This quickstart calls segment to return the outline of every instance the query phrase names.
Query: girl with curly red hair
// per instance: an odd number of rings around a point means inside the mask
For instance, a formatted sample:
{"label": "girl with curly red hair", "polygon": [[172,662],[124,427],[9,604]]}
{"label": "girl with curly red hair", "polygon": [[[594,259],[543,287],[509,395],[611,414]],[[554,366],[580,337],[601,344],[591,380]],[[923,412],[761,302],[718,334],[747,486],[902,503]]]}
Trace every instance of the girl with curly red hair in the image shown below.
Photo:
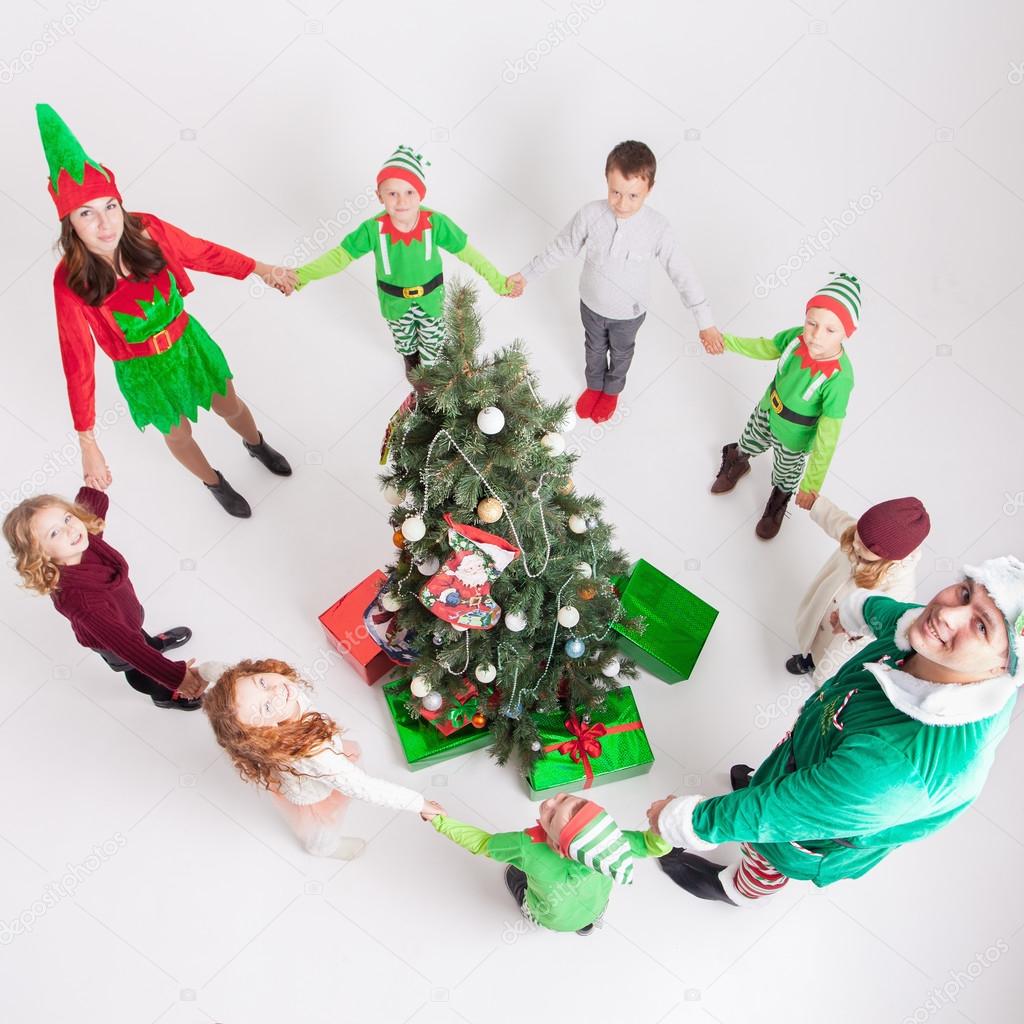
{"label": "girl with curly red hair", "polygon": [[366,841],[340,834],[340,825],[351,798],[387,807],[419,813],[425,821],[443,809],[414,790],[367,775],[357,764],[361,752],[358,744],[342,738],[342,729],[327,715],[314,709],[308,693],[310,687],[288,663],[271,659],[242,661],[232,667],[208,662],[197,669],[211,685],[202,703],[219,744],[227,751],[243,780],[266,788],[309,854],[350,860],[362,853]]}

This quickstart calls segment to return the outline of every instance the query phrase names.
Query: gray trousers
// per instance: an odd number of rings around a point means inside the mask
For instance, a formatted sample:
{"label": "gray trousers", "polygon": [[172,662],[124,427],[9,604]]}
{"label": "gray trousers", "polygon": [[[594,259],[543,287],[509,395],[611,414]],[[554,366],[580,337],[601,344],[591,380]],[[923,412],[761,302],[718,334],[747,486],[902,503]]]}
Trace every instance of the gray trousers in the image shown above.
{"label": "gray trousers", "polygon": [[636,334],[646,317],[646,313],[632,319],[624,320],[610,319],[597,314],[581,301],[580,310],[585,333],[586,379],[588,388],[604,392],[610,395],[618,395],[624,389],[627,373],[633,358]]}

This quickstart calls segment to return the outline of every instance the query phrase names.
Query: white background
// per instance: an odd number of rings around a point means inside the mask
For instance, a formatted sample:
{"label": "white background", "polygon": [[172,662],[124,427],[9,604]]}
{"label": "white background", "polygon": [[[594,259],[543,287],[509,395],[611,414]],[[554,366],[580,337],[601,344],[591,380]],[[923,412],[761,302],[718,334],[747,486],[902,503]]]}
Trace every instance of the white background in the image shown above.
{"label": "white background", "polygon": [[[54,328],[51,283],[57,229],[32,104],[53,103],[92,155],[115,169],[126,203],[267,261],[315,256],[371,211],[363,197],[384,157],[400,142],[423,148],[431,161],[429,195],[503,271],[521,267],[586,200],[602,197],[604,154],[623,137],[646,140],[660,157],[652,205],[673,219],[706,286],[722,330],[765,335],[799,322],[807,296],[838,268],[859,274],[865,291],[862,327],[849,346],[858,381],[826,493],[856,515],[878,500],[916,493],[933,515],[919,581],[926,599],[964,562],[1019,549],[1024,509],[1020,326],[1024,216],[1024,17],[1019,4],[858,0],[470,4],[270,2],[62,5],[55,0],[5,6],[0,52],[3,392],[0,398],[3,498],[46,489],[72,495],[80,482]],[[356,806],[351,831],[372,839],[364,858],[347,865],[305,856],[262,795],[238,781],[201,716],[157,711],[80,647],[46,600],[19,592],[12,572],[0,598],[5,671],[0,700],[0,922],[17,918],[97,845],[122,835],[117,852],[0,949],[6,1021],[202,1022],[451,1021],[487,1024],[535,1018],[633,1022],[1012,1021],[1020,1010],[1024,908],[1020,882],[1024,745],[1015,725],[979,802],[941,835],[896,854],[865,878],[819,891],[801,882],[749,912],[694,901],[646,863],[593,938],[519,932],[498,866],[452,847],[414,817]],[[289,481],[269,476],[216,418],[204,414],[196,432],[212,461],[255,506],[251,521],[230,520],[170,458],[153,430],[140,434],[123,414],[106,357],[97,362],[101,444],[114,473],[108,538],[127,555],[152,628],[191,625],[190,657],[278,656],[309,668],[324,649],[316,615],[390,555],[390,530],[375,480],[380,432],[406,390],[364,263],[287,301],[243,283],[201,275],[188,307],[221,343],[266,435],[297,468]],[[607,430],[577,428],[578,487],[602,494],[621,541],[722,610],[694,678],[673,688],[644,676],[635,689],[658,758],[652,774],[595,793],[625,826],[640,826],[648,802],[669,792],[723,792],[731,762],[758,762],[787,728],[801,696],[785,670],[796,602],[832,544],[796,508],[770,546],[752,535],[770,485],[764,459],[730,497],[709,496],[721,445],[735,437],[765,384],[766,364],[701,354],[692,321],[661,274],[622,402],[622,420]],[[481,752],[418,775],[407,773],[378,693],[333,662],[320,685],[322,703],[363,745],[369,770],[424,788],[459,817],[503,831],[530,825],[535,811],[514,776]],[[575,266],[564,266],[514,302],[482,295],[488,346],[525,339],[547,396],[576,395],[583,384]],[[808,261],[800,245],[874,188],[881,196]],[[793,257],[791,281],[755,295],[756,284]],[[333,216],[329,239],[303,242]]]}

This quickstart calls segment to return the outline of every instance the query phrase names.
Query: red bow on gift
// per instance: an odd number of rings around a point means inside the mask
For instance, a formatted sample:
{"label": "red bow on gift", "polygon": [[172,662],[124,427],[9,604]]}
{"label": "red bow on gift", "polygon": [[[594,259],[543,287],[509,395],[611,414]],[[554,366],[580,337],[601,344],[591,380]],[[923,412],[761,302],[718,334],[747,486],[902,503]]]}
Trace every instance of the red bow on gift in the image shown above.
{"label": "red bow on gift", "polygon": [[590,759],[600,757],[603,752],[599,741],[601,737],[642,728],[642,722],[636,721],[610,727],[600,722],[592,724],[580,721],[574,712],[570,712],[570,716],[565,723],[565,728],[573,738],[559,743],[551,744],[543,748],[545,753],[555,751],[569,756],[572,761],[582,764],[585,777],[583,789],[588,789],[592,785],[594,777]]}

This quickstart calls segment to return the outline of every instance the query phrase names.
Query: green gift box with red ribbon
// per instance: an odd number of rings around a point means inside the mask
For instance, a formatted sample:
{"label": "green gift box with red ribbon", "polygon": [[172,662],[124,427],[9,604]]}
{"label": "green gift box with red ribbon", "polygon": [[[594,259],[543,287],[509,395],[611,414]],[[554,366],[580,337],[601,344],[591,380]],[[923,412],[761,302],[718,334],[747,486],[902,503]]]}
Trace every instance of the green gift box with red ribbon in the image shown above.
{"label": "green gift box with red ribbon", "polygon": [[642,617],[647,627],[642,631],[632,629],[620,622],[613,623],[613,628],[619,635],[617,645],[620,651],[639,666],[667,684],[677,683],[690,677],[718,616],[717,610],[646,561],[639,559],[628,577],[617,577],[612,580],[620,594],[620,600],[628,617]]}
{"label": "green gift box with red ribbon", "polygon": [[410,699],[410,679],[406,678],[387,683],[382,688],[389,714],[395,727],[402,750],[411,770],[419,770],[489,745],[492,737],[488,728],[476,728],[460,729],[447,735],[438,727],[437,723],[412,714],[407,707]]}
{"label": "green gift box with red ribbon", "polygon": [[536,720],[543,754],[534,764],[526,779],[531,798],[539,800],[561,791],[573,792],[645,774],[650,771],[655,759],[644,729],[631,688],[626,686],[608,693],[605,703],[599,708],[586,713],[581,710],[541,716]]}

